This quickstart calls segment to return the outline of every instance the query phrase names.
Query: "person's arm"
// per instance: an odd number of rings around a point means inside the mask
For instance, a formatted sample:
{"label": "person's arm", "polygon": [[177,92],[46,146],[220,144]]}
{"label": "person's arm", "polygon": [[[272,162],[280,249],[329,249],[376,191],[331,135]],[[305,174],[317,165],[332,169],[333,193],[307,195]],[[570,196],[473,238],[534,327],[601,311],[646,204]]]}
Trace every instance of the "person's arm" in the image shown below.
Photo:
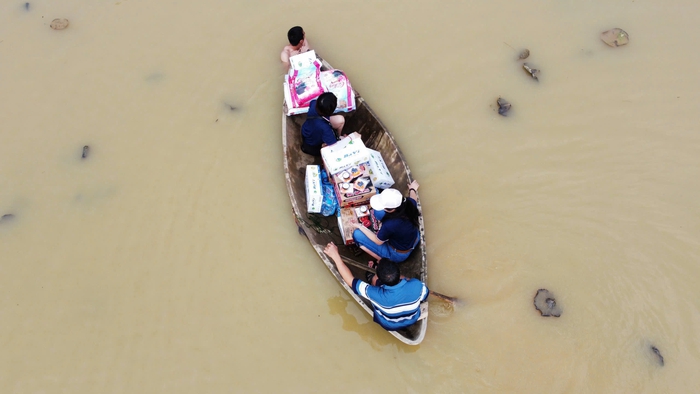
{"label": "person's arm", "polygon": [[408,184],[409,192],[409,197],[414,200],[417,201],[417,191],[420,186],[416,180],[415,180]]}
{"label": "person's arm", "polygon": [[323,143],[327,146],[335,144],[337,141],[335,133],[331,127],[330,125],[325,125],[323,128],[322,135],[322,139]]}
{"label": "person's arm", "polygon": [[323,252],[332,259],[335,264],[338,271],[345,282],[348,286],[352,288],[354,276],[349,269],[342,260],[340,256],[336,244],[332,243],[328,243]]}
{"label": "person's arm", "polygon": [[280,57],[281,59],[282,64],[285,70],[285,72],[289,70],[290,64],[289,59],[289,55],[285,48],[281,53]]}
{"label": "person's arm", "polygon": [[364,233],[371,241],[378,245],[382,245],[385,241],[380,240],[375,233],[363,225],[359,223],[353,223],[352,226],[357,229],[358,229]]}

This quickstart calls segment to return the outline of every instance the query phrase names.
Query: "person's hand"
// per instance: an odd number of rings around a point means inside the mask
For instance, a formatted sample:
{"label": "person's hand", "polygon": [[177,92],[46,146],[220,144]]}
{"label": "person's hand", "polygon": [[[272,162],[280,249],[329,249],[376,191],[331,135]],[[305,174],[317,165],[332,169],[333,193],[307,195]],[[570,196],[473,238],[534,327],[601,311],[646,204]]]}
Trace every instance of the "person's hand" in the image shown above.
{"label": "person's hand", "polygon": [[337,246],[332,242],[331,242],[329,243],[328,243],[324,250],[324,253],[328,255],[328,256],[332,258],[335,257],[340,257]]}
{"label": "person's hand", "polygon": [[413,189],[417,191],[420,186],[418,182],[415,180],[412,181],[412,182],[408,184],[409,191],[411,189]]}

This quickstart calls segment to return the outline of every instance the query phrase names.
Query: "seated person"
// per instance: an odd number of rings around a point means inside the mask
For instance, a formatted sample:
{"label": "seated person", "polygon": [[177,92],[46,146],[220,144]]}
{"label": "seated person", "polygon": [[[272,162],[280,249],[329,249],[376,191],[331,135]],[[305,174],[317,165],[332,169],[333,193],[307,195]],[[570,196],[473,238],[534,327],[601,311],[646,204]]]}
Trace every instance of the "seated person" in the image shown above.
{"label": "seated person", "polygon": [[281,60],[287,71],[290,66],[289,58],[296,55],[307,52],[311,49],[309,43],[305,38],[305,33],[301,26],[295,26],[288,31],[288,39],[290,44],[284,47],[281,53]]}
{"label": "seated person", "polygon": [[[323,93],[316,99],[310,102],[306,120],[301,128],[302,140],[301,150],[306,153],[315,156],[320,156],[320,150],[323,146],[332,145],[339,139],[336,135],[341,135],[345,120],[342,115],[333,115],[337,104],[337,97],[332,93]],[[333,129],[337,130],[337,134]]]}
{"label": "seated person", "polygon": [[335,244],[329,243],[323,251],[332,259],[344,281],[358,295],[369,300],[374,312],[373,320],[389,331],[396,331],[410,326],[419,320],[421,314],[420,305],[430,294],[429,290],[425,284],[417,279],[408,279],[401,276],[398,264],[390,261],[383,261],[379,263],[376,269],[378,280],[372,279],[376,286],[359,279],[354,278],[352,273],[342,260]]}
{"label": "seated person", "polygon": [[353,239],[360,248],[376,259],[387,259],[398,263],[406,260],[420,241],[419,220],[419,213],[416,200],[419,186],[418,182],[414,180],[409,186],[409,197],[405,199],[398,190],[389,188],[370,198],[370,206],[375,210],[374,215],[381,223],[381,227],[376,234],[371,230],[358,223],[354,223]]}

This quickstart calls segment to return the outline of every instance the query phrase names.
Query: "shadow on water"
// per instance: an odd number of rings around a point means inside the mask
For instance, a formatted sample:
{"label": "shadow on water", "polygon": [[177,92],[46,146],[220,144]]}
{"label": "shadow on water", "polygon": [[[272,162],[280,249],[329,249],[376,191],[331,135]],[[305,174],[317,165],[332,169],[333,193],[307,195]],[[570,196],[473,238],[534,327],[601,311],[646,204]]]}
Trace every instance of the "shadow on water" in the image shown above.
{"label": "shadow on water", "polygon": [[405,345],[388,333],[380,331],[381,327],[372,321],[365,323],[359,323],[356,317],[347,312],[347,308],[349,300],[339,295],[328,299],[328,304],[331,315],[339,315],[342,319],[342,328],[346,331],[351,331],[356,333],[375,350],[381,350],[383,346],[394,344],[402,351],[406,353],[412,353],[418,350],[421,346],[411,346]]}
{"label": "shadow on water", "polygon": [[156,71],[150,74],[145,77],[145,81],[154,83],[163,81],[165,77],[164,73]]}
{"label": "shadow on water", "polygon": [[7,224],[14,221],[15,217],[15,215],[11,213],[7,213],[9,214],[5,214],[0,217],[0,224]]}
{"label": "shadow on water", "polygon": [[78,206],[94,208],[96,205],[110,201],[117,195],[117,188],[113,186],[97,186],[85,189],[79,192],[74,196],[73,201],[76,204],[80,204]]}

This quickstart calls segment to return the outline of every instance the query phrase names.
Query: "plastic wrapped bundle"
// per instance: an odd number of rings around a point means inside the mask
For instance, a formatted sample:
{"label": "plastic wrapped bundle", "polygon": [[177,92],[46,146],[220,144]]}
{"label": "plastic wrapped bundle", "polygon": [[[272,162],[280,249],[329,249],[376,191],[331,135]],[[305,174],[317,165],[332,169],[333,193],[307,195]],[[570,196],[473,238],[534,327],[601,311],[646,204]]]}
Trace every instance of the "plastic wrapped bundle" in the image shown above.
{"label": "plastic wrapped bundle", "polygon": [[320,63],[316,62],[312,64],[312,65],[299,70],[294,70],[289,76],[288,83],[292,100],[293,107],[301,107],[308,106],[308,103],[323,93],[323,90],[320,79]]}
{"label": "plastic wrapped bundle", "polygon": [[338,207],[338,204],[333,186],[331,183],[325,170],[321,170],[321,179],[323,194],[322,204],[320,213],[324,216],[328,216],[335,215],[336,211]]}
{"label": "plastic wrapped bundle", "polygon": [[350,82],[345,73],[340,70],[332,70],[328,71],[324,71],[320,73],[320,80],[324,91],[333,93],[337,98],[337,105],[336,112],[349,112],[355,110],[356,108],[353,92]]}

